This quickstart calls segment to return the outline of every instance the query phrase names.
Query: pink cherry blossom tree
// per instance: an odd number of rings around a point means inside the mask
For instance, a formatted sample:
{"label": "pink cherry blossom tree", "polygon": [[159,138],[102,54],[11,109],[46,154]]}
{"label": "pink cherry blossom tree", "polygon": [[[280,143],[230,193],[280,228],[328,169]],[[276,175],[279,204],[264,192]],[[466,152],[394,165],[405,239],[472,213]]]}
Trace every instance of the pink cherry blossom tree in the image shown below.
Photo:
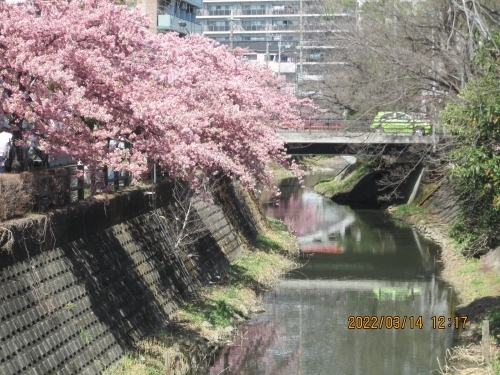
{"label": "pink cherry blossom tree", "polygon": [[[283,141],[274,131],[279,128],[301,127],[300,111],[309,106],[310,102],[301,102],[282,88],[283,83],[266,68],[248,63],[236,52],[198,35],[181,38],[175,33],[153,34],[146,29],[147,19],[139,13],[105,0],[33,1],[14,4],[0,3],[0,84],[3,89],[0,105],[0,115],[8,117],[13,128],[24,136],[39,134],[41,149],[56,156],[68,154],[95,172],[105,166],[114,170],[131,171],[136,179],[143,178],[155,163],[172,177],[181,178],[196,187],[199,175],[223,174],[237,178],[247,187],[254,188],[258,182],[272,187],[272,174],[269,169],[270,160],[275,160],[292,169],[297,169],[284,154]],[[33,124],[32,129],[22,128],[22,122]],[[124,142],[128,147],[114,147],[115,142]]]}

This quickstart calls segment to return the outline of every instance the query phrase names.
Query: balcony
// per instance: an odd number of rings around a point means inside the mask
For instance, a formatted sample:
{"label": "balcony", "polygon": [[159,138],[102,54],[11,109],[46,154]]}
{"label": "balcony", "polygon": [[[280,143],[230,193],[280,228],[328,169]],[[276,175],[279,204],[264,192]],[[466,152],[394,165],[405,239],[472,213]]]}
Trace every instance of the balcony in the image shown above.
{"label": "balcony", "polygon": [[[195,16],[191,14],[188,18],[188,14],[184,14],[185,18],[181,17],[174,16],[169,14],[163,14],[158,16],[157,30],[173,31],[177,32],[181,34],[196,33],[201,33],[202,29],[201,25],[195,23]],[[179,26],[179,21],[185,22],[187,26]],[[186,12],[180,12],[183,13],[188,13]]]}
{"label": "balcony", "polygon": [[231,14],[231,10],[229,9],[218,9],[212,10],[208,9],[210,10],[204,10],[206,11],[202,12],[202,15],[215,16],[230,16]]}
{"label": "balcony", "polygon": [[194,7],[199,8],[203,8],[203,1],[201,0],[182,0],[182,1],[194,6]]}
{"label": "balcony", "polygon": [[226,31],[230,31],[230,26],[228,25],[208,25],[206,26],[205,27],[205,31],[213,31],[217,32]]}
{"label": "balcony", "polygon": [[265,15],[266,13],[266,9],[264,8],[248,8],[246,9],[242,9],[242,15]]}

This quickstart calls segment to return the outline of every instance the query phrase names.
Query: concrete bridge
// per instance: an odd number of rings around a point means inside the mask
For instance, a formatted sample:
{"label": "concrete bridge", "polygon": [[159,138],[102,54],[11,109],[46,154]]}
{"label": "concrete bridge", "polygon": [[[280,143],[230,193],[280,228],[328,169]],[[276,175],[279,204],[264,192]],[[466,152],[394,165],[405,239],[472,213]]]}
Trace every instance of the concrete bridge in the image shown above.
{"label": "concrete bridge", "polygon": [[438,143],[440,137],[437,135],[420,136],[404,133],[377,133],[366,131],[319,130],[279,130],[277,133],[285,138],[288,153],[293,154],[377,154],[381,152],[388,152],[396,150],[400,150],[411,145],[418,145],[429,148]]}

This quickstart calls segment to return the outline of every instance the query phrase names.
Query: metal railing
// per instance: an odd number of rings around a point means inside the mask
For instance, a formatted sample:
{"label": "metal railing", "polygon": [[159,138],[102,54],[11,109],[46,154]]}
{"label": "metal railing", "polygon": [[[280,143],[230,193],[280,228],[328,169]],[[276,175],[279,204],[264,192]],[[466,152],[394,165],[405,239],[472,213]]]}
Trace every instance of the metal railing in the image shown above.
{"label": "metal railing", "polygon": [[258,9],[243,9],[242,11],[242,15],[264,15],[266,14],[266,10],[265,8],[262,8]]}
{"label": "metal railing", "polygon": [[210,25],[210,24],[206,26],[206,30],[209,31],[229,31],[230,29],[229,25]]}
{"label": "metal railing", "polygon": [[[210,10],[210,8],[207,12],[209,16],[228,16],[231,14],[231,10],[230,9],[226,9]],[[201,12],[204,13],[205,13],[206,12]],[[202,14],[204,15],[206,14]]]}
{"label": "metal railing", "polygon": [[[383,134],[408,135],[412,134],[411,128],[399,125],[396,125],[392,127],[385,125],[384,128],[379,131],[369,127],[374,121],[361,119],[355,120],[333,119],[309,119],[304,121],[305,123],[304,127],[299,129],[280,129],[280,132],[303,132],[320,133],[324,132],[341,133],[345,132],[368,133],[375,133],[379,132]],[[426,129],[424,136],[430,136],[434,134],[438,136],[443,136],[444,134],[442,130],[437,128],[432,131],[432,127],[436,125],[431,125],[431,130]],[[415,129],[420,126],[414,125]]]}
{"label": "metal railing", "polygon": [[85,172],[83,165],[69,165],[39,170],[32,169],[30,192],[34,200],[34,207],[35,211],[44,211],[50,207],[59,207],[67,205],[73,202],[84,200],[91,190],[84,188],[90,184],[96,184],[101,186],[98,192],[111,191],[115,192],[130,185],[131,179],[131,174],[127,172],[108,171],[106,167],[101,170],[98,176],[89,174]]}

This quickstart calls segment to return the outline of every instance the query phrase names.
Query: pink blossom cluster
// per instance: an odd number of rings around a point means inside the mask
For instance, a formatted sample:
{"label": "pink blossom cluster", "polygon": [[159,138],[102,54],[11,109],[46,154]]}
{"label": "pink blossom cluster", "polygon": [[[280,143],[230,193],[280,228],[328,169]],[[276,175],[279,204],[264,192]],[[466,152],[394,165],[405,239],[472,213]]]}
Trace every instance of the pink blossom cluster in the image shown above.
{"label": "pink blossom cluster", "polygon": [[[21,130],[23,120],[34,125],[33,129],[23,129],[25,140],[28,132],[42,136],[40,142],[43,150],[56,156],[66,154],[88,166],[90,170],[97,170],[106,165],[109,169],[131,171],[136,178],[144,177],[154,163],[173,177],[180,177],[195,187],[201,170],[205,175],[224,174],[239,179],[246,187],[253,188],[258,182],[272,187],[272,174],[269,169],[270,160],[276,160],[289,167],[293,166],[283,152],[283,140],[274,132],[278,128],[301,127],[300,110],[309,105],[281,89],[283,82],[265,67],[259,67],[245,62],[240,54],[199,35],[192,35],[182,38],[173,33],[155,34],[147,30],[145,16],[105,0],[35,1],[20,3],[0,3],[0,84],[4,92],[0,102],[0,114],[9,118],[13,127]],[[115,147],[118,142],[129,147]]]}

